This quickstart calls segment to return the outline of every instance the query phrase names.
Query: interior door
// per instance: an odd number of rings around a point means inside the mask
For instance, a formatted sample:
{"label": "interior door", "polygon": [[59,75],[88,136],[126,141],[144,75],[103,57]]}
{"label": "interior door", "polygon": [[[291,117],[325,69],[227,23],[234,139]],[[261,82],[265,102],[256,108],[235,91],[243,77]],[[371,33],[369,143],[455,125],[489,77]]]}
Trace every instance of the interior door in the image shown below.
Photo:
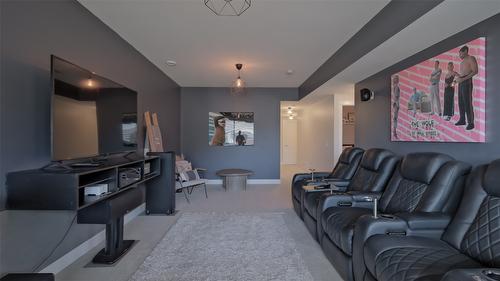
{"label": "interior door", "polygon": [[282,134],[282,146],[283,144],[282,151],[282,164],[288,165],[291,164],[296,164],[297,160],[297,120],[293,119],[294,120],[287,119],[283,119]]}

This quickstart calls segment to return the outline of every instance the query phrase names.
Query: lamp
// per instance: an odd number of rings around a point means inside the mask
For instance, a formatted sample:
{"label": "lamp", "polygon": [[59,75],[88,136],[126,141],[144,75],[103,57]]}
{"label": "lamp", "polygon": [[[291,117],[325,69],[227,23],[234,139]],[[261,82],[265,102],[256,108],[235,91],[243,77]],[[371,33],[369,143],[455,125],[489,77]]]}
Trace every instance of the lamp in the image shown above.
{"label": "lamp", "polygon": [[243,66],[243,65],[239,63],[235,65],[238,72],[238,76],[237,78],[233,83],[233,84],[231,88],[231,94],[241,94],[245,92],[245,86],[246,84],[244,80],[242,78],[241,80],[240,72]]}
{"label": "lamp", "polygon": [[239,16],[248,9],[251,5],[251,0],[204,0],[205,5],[217,15],[220,16]]}

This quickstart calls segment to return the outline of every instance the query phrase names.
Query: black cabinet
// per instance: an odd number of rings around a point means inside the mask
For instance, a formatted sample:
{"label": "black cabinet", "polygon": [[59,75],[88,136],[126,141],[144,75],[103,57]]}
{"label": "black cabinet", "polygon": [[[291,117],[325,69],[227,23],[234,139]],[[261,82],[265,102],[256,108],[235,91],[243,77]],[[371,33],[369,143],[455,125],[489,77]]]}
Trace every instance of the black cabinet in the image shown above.
{"label": "black cabinet", "polygon": [[[80,210],[119,194],[157,177],[161,175],[161,167],[160,158],[156,156],[151,156],[134,160],[114,160],[105,165],[95,168],[83,168],[68,170],[44,170],[40,169],[14,172],[7,174],[7,208],[13,210]],[[127,185],[119,186],[119,172],[124,169],[133,168],[143,171],[145,165],[150,165],[150,172],[147,174],[141,173],[138,179]],[[102,194],[90,197],[85,195],[85,188],[103,184],[107,186],[107,190]]]}
{"label": "black cabinet", "polygon": [[[129,240],[123,240],[124,215],[144,202],[143,193],[137,186],[161,176],[161,167],[160,156],[151,156],[133,160],[123,158],[119,159],[111,159],[104,165],[97,168],[83,168],[67,170],[32,170],[8,173],[7,178],[7,208],[13,210],[72,210],[77,212],[77,223],[82,224],[106,224],[106,247],[99,252],[92,261],[96,263],[113,264],[123,256],[132,246],[135,241]],[[131,171],[130,178],[120,180],[120,175]],[[148,166],[147,173],[144,173],[144,166]]]}

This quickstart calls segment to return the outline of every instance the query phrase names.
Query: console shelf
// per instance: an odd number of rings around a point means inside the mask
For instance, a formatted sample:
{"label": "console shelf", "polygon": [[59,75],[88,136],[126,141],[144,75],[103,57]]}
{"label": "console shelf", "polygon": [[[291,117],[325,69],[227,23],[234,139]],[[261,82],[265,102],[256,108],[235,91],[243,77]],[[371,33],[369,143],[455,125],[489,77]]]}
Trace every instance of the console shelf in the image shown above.
{"label": "console shelf", "polygon": [[[77,211],[88,207],[115,196],[121,193],[160,175],[160,159],[156,156],[150,156],[131,160],[122,158],[108,160],[106,164],[98,167],[84,168],[78,168],[70,170],[44,170],[40,169],[15,172],[7,174],[7,208],[13,210],[73,210]],[[132,183],[120,187],[119,180],[119,170],[123,168],[128,168],[131,167],[141,169],[140,179]],[[93,201],[85,197],[84,188],[103,183],[108,184],[108,193],[97,197]],[[145,162],[150,164],[150,173],[144,175],[143,170]]]}

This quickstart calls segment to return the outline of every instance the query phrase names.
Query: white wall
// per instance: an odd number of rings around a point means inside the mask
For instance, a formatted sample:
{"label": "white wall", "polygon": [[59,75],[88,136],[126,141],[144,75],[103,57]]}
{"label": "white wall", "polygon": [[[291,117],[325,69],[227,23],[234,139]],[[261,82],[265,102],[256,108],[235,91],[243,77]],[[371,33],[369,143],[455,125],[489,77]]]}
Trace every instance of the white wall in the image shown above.
{"label": "white wall", "polygon": [[306,170],[310,168],[314,168],[318,171],[330,171],[334,166],[342,151],[343,138],[342,137],[343,126],[342,117],[342,107],[345,105],[354,105],[354,85],[344,85],[331,90],[324,88],[317,94],[311,94],[297,103],[298,121],[298,159],[297,163],[301,169]]}
{"label": "white wall", "polygon": [[322,96],[315,98],[308,98],[298,103],[297,110],[298,108],[298,164],[304,169],[314,168],[318,171],[330,171],[334,164],[334,150],[333,146],[334,132],[334,97],[330,95],[328,96]]}

